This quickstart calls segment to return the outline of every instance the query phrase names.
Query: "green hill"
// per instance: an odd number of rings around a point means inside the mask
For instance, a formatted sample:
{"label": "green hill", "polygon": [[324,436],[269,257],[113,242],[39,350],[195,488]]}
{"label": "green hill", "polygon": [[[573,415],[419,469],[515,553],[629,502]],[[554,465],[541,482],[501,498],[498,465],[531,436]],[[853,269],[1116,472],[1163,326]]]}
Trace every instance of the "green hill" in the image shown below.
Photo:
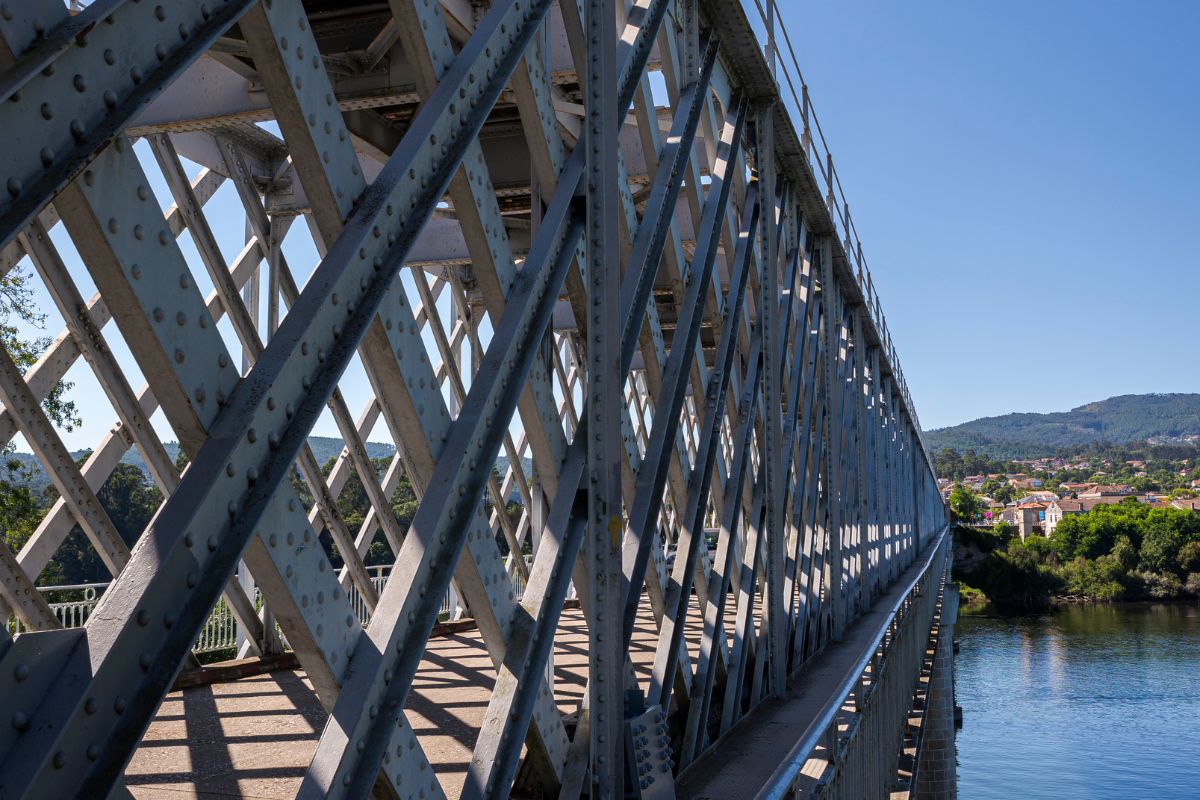
{"label": "green hill", "polygon": [[1056,449],[1102,441],[1120,443],[1147,441],[1181,441],[1189,437],[1200,437],[1200,394],[1165,394],[1124,395],[1084,405],[1066,412],[1045,413],[1016,413],[979,419],[958,425],[924,432],[927,447],[934,452],[946,447],[961,451],[972,449],[995,458],[1029,458],[1052,454]]}

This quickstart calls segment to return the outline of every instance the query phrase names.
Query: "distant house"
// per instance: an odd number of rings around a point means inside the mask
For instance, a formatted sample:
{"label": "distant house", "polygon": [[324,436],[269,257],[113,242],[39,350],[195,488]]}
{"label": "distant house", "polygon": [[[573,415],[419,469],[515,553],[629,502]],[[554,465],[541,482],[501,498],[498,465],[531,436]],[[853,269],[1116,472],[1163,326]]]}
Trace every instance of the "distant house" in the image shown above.
{"label": "distant house", "polygon": [[1055,493],[1047,491],[1033,491],[1015,500],[1016,505],[1019,506],[1027,503],[1038,502],[1048,503],[1059,498]]}
{"label": "distant house", "polygon": [[1016,507],[1016,524],[1021,540],[1025,541],[1027,537],[1042,531],[1049,503],[1042,501],[1035,501],[1022,504]]}
{"label": "distant house", "polygon": [[1089,482],[1082,482],[1078,483],[1064,483],[1060,484],[1061,490],[1068,493],[1081,493],[1086,492],[1096,487],[1097,484]]}
{"label": "distant house", "polygon": [[1083,506],[1084,512],[1089,511],[1099,505],[1112,505],[1121,503],[1131,499],[1138,502],[1145,502],[1147,498],[1131,495],[1108,495],[1100,497],[1080,497],[1079,501]]}
{"label": "distant house", "polygon": [[1198,516],[1200,516],[1200,498],[1178,498],[1171,501],[1170,505],[1176,508],[1190,510]]}
{"label": "distant house", "polygon": [[965,487],[974,491],[979,491],[985,482],[985,477],[981,475],[975,475],[973,476],[966,476],[962,482]]}
{"label": "distant house", "polygon": [[[1066,516],[1076,515],[1086,513],[1100,505],[1113,505],[1130,500],[1153,504],[1153,499],[1143,496],[1109,494],[1102,496],[1085,497],[1080,495],[1078,499],[1063,498],[1052,501],[1046,507],[1044,517],[1044,531],[1046,536],[1050,535]],[[1196,508],[1200,508],[1200,500],[1196,500]],[[1156,507],[1166,507],[1165,502]]]}
{"label": "distant house", "polygon": [[1045,522],[1044,527],[1046,536],[1050,536],[1064,517],[1070,515],[1078,515],[1084,513],[1083,503],[1077,500],[1069,499],[1056,499],[1050,503],[1045,512]]}
{"label": "distant house", "polygon": [[1134,494],[1134,490],[1130,487],[1125,485],[1097,485],[1087,491],[1078,493],[1079,498],[1117,497],[1128,496]]}

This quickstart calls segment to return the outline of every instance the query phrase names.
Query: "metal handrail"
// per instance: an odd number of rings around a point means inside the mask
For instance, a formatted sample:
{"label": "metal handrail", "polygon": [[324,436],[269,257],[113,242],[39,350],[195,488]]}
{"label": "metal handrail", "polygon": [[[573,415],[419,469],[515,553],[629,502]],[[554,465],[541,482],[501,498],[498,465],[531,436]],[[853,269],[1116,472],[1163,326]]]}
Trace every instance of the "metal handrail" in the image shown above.
{"label": "metal handrail", "polygon": [[870,645],[849,669],[835,691],[831,693],[824,706],[770,777],[765,786],[756,796],[756,800],[781,800],[787,796],[795,780],[811,755],[827,738],[827,733],[836,722],[848,698],[862,686],[862,676],[876,658],[897,617],[918,585],[924,580],[948,541],[949,525],[943,527],[936,539],[922,556],[927,560],[917,574],[903,590],[873,637]]}
{"label": "metal handrail", "polygon": [[105,582],[103,583],[93,583],[60,585],[47,585],[34,587],[41,593],[49,592],[70,591],[81,590],[85,591],[90,590],[97,590],[106,588],[110,584]]}

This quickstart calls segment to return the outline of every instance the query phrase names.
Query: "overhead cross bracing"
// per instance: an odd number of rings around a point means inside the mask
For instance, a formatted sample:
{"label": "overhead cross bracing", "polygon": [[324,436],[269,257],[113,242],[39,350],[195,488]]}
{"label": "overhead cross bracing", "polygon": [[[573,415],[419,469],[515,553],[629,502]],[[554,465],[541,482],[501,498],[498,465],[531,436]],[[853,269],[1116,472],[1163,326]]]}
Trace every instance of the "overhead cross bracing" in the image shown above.
{"label": "overhead cross bracing", "polygon": [[[104,796],[115,788],[219,599],[236,618],[246,656],[292,651],[329,716],[297,791],[307,797],[385,792],[406,798],[431,767],[404,707],[448,589],[473,621],[497,672],[461,789],[463,796],[507,796],[520,766],[548,794],[614,796],[628,776],[645,793],[692,762],[869,606],[941,528],[942,508],[913,409],[835,172],[802,86],[780,65],[771,3],[764,50],[741,7],[685,0],[299,2],[99,0],[80,10],[55,0],[0,3],[0,120],[8,142],[0,163],[0,269],[35,272],[62,331],[28,370],[0,349],[0,438],[29,447],[59,495],[17,552],[0,543],[0,597],[28,632],[0,638],[0,797]],[[65,628],[34,582],[77,526],[113,577],[84,627]],[[123,540],[96,492],[132,447],[166,499],[135,543]],[[80,465],[41,404],[58,382],[87,368],[100,390],[83,411],[116,420]],[[546,667],[566,599],[578,601],[590,638],[587,690],[569,714]],[[629,647],[643,600],[658,627],[649,683],[634,682]],[[307,440],[313,429],[337,433],[347,445],[331,466],[319,464]],[[364,561],[378,535],[396,556],[381,590]],[[421,501],[407,528],[395,516],[390,499],[405,476]],[[352,477],[362,484],[368,510],[352,525],[338,505]],[[382,439],[397,452],[381,476],[365,445]],[[625,750],[635,731],[654,725],[656,745]],[[700,622],[701,642],[690,653],[682,631]],[[173,439],[187,458],[182,471],[163,443]],[[228,213],[244,231],[230,253]]]}

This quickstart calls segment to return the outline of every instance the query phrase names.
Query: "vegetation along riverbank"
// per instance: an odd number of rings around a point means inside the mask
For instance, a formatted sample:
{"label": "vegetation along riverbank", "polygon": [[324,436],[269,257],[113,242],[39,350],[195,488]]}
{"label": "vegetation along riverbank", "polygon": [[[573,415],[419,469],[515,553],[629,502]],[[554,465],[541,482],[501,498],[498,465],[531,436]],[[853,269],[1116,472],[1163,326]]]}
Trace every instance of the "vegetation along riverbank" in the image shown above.
{"label": "vegetation along riverbank", "polygon": [[1013,614],[1042,611],[1061,602],[1108,602],[1158,600],[1195,600],[1200,594],[1200,517],[1190,510],[1166,507],[1155,508],[1133,500],[1095,507],[1088,512],[1063,518],[1049,537],[1031,533],[1022,540],[1015,526],[1002,522],[990,527],[956,526],[954,578],[960,587],[962,613],[990,613]]}

